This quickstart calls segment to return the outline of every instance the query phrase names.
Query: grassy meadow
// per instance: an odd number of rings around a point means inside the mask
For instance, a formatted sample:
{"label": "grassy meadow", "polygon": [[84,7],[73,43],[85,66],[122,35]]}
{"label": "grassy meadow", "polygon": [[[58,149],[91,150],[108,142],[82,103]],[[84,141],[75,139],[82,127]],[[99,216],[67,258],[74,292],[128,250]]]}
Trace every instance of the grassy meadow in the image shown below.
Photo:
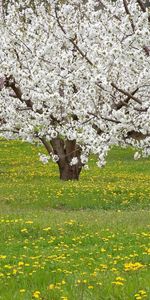
{"label": "grassy meadow", "polygon": [[83,171],[79,182],[60,182],[57,166],[51,162],[44,166],[38,159],[38,152],[44,152],[44,148],[15,141],[8,141],[0,140],[0,300],[28,300],[32,299],[53,300],[133,300],[150,299],[150,159],[133,160],[134,151],[130,149],[113,149],[109,155],[106,167],[102,169],[96,167],[95,158],[91,158],[88,170]]}

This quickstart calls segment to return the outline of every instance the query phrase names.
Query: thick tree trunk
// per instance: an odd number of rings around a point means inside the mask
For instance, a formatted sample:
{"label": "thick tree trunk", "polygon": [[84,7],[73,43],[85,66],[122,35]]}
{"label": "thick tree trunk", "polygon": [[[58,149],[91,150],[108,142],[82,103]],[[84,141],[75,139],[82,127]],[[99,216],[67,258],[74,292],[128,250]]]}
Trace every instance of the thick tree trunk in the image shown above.
{"label": "thick tree trunk", "polygon": [[[53,154],[57,155],[58,159],[57,163],[59,168],[60,175],[60,179],[64,181],[73,180],[79,180],[79,176],[82,169],[83,165],[81,161],[81,148],[77,143],[76,145],[76,140],[67,140],[69,139],[64,140],[61,138],[55,138],[50,141],[47,141],[45,137],[40,138],[40,139],[43,144],[50,155],[53,153]],[[74,164],[73,159],[76,159],[76,164]]]}
{"label": "thick tree trunk", "polygon": [[60,179],[65,181],[72,180],[79,180],[79,176],[82,168],[83,167],[79,166],[79,164],[71,166],[70,165],[66,163],[63,167],[61,167],[59,166],[60,175]]}
{"label": "thick tree trunk", "polygon": [[[81,154],[81,150],[79,146],[77,145],[75,140],[69,141],[71,140],[65,140],[65,141],[59,138],[58,138],[51,140],[51,145],[55,154],[58,155],[59,159],[57,163],[59,167],[60,177],[60,179],[65,181],[72,180],[79,180],[79,176],[83,165],[81,162],[80,156]],[[74,165],[71,164],[73,158],[77,158],[77,163]]]}

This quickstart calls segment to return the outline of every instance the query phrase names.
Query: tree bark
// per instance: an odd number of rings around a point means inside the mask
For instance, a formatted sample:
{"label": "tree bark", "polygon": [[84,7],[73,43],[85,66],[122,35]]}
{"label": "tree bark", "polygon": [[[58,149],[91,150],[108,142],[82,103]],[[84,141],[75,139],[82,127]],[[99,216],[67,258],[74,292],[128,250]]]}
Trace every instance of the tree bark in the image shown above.
{"label": "tree bark", "polygon": [[79,176],[82,168],[78,166],[80,165],[77,164],[77,165],[70,166],[70,165],[66,163],[63,167],[61,167],[59,166],[60,175],[60,179],[64,181],[73,180],[79,180]]}
{"label": "tree bark", "polygon": [[[58,162],[57,162],[59,169],[60,175],[60,179],[64,181],[73,180],[79,180],[79,176],[82,169],[83,163],[82,165],[80,157],[81,153],[81,148],[77,145],[75,140],[69,141],[71,140],[64,140],[60,138],[56,138],[52,140],[51,141],[51,145],[53,149],[54,154],[56,154],[59,158]],[[75,165],[73,165],[71,163],[72,159],[76,157],[78,161]]]}

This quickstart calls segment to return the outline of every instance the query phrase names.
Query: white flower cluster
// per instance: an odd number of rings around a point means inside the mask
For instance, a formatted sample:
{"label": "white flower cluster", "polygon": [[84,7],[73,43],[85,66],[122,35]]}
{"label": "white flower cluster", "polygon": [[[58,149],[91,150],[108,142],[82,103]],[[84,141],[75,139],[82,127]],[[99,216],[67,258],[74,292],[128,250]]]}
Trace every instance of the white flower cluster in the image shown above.
{"label": "white flower cluster", "polygon": [[50,158],[51,157],[49,157],[46,155],[39,153],[39,157],[40,161],[44,164],[47,164]]}
{"label": "white flower cluster", "polygon": [[[19,138],[33,142],[37,139],[47,141],[53,146],[58,138],[64,141],[68,140],[79,145],[81,150],[81,163],[87,165],[89,153],[97,154],[99,158],[98,165],[101,166],[105,165],[107,153],[111,146],[119,144],[122,146],[129,145],[143,150],[144,155],[150,155],[150,54],[149,50],[150,44],[148,13],[142,11],[136,0],[127,1],[128,8],[130,15],[125,12],[124,1],[118,0],[114,2],[103,0],[101,6],[99,1],[91,0],[84,1],[78,0],[69,0],[65,3],[58,4],[58,1],[52,0],[47,5],[34,1],[36,8],[30,5],[28,0],[22,0],[18,2],[12,0],[8,7],[8,14],[0,20],[0,34],[1,38],[0,53],[0,135],[10,138]],[[56,151],[52,159],[57,162],[62,158]],[[71,161],[72,166],[77,164],[79,158],[74,155]],[[50,159],[41,155],[39,159],[45,163]],[[140,155],[136,154],[133,158],[137,159]]]}
{"label": "white flower cluster", "polygon": [[78,158],[77,157],[73,157],[70,163],[71,166],[76,165],[78,162]]}
{"label": "white flower cluster", "polygon": [[134,160],[136,160],[140,159],[141,155],[139,152],[135,152],[134,156]]}

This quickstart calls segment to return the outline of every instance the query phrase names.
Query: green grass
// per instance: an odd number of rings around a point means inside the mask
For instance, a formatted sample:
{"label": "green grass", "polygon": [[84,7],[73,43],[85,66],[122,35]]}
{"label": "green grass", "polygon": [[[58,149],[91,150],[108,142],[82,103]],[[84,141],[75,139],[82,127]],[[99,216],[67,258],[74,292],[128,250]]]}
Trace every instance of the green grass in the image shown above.
{"label": "green grass", "polygon": [[150,159],[144,159],[137,161],[133,160],[133,150],[129,149],[123,150],[115,148],[110,153],[107,166],[103,169],[98,169],[95,164],[95,158],[91,158],[88,171],[82,171],[80,182],[60,182],[56,164],[42,165],[38,159],[38,152],[45,151],[40,147],[36,147],[25,143],[10,141],[0,141],[0,148],[0,281],[0,300],[28,300],[32,299],[55,300],[107,300],[150,299],[150,208]]}

